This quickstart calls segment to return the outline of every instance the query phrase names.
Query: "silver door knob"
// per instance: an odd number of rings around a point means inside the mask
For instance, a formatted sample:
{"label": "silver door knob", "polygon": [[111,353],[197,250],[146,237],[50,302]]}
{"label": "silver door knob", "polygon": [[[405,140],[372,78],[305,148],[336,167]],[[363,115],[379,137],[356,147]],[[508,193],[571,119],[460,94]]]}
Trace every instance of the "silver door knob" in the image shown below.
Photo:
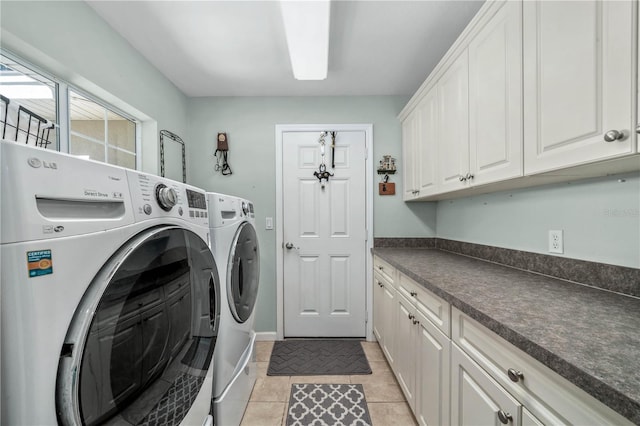
{"label": "silver door knob", "polygon": [[639,134],[640,134],[640,123],[636,128],[636,133]]}
{"label": "silver door knob", "polygon": [[617,130],[609,130],[611,131],[607,131],[604,135],[604,140],[607,142],[613,142],[617,140],[625,140],[625,133]]}
{"label": "silver door knob", "polygon": [[285,248],[289,250],[294,249],[292,248],[296,248],[295,247],[292,243],[288,242],[285,244]]}

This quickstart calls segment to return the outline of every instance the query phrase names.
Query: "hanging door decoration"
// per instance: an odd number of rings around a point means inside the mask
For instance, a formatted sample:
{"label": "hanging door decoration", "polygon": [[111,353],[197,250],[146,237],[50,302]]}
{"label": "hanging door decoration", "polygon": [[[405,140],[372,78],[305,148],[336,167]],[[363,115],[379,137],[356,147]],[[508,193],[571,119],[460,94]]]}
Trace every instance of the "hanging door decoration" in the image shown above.
{"label": "hanging door decoration", "polygon": [[331,173],[327,170],[325,162],[325,144],[326,146],[325,138],[330,134],[332,138],[331,150],[332,148],[332,169],[335,169],[335,161],[334,157],[335,149],[335,140],[336,132],[323,131],[320,136],[319,141],[321,153],[321,162],[317,171],[314,172],[314,176],[318,179],[321,184],[321,188],[324,189],[326,184],[322,181],[325,180],[327,184],[329,182],[329,178],[334,176],[334,173]]}

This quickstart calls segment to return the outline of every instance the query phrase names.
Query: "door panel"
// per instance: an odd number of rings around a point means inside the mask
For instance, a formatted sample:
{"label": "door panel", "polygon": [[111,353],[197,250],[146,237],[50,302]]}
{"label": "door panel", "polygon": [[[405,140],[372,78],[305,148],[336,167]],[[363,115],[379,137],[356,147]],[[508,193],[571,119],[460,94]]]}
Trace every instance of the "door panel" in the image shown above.
{"label": "door panel", "polygon": [[521,176],[523,171],[522,142],[522,2],[505,2],[479,34],[474,39],[469,46],[470,158],[471,173],[474,175],[473,184],[482,184]]}
{"label": "door panel", "polygon": [[[633,1],[544,1],[540,2],[524,2],[523,16],[524,74],[524,122],[525,174],[546,171],[630,153],[633,149],[631,132],[633,96]],[[610,142],[604,142],[604,132],[615,130],[625,133],[625,139]]]}
{"label": "door panel", "polygon": [[365,259],[366,236],[365,221],[365,131],[343,131],[337,133],[333,160],[335,168],[331,167],[331,138],[326,136],[325,154],[324,159],[327,171],[335,175],[321,182],[313,175],[319,168],[322,157],[321,153],[320,132],[283,132],[283,168],[284,242],[290,244],[290,249],[284,248],[284,333],[286,337],[361,337],[365,335],[365,304],[366,282]]}
{"label": "door panel", "polygon": [[438,83],[439,120],[440,126],[438,152],[439,182],[440,188],[443,192],[460,188],[466,185],[458,179],[469,172],[469,158],[468,109],[469,102],[468,97],[468,79],[469,75],[467,50],[465,50],[448,69]]}

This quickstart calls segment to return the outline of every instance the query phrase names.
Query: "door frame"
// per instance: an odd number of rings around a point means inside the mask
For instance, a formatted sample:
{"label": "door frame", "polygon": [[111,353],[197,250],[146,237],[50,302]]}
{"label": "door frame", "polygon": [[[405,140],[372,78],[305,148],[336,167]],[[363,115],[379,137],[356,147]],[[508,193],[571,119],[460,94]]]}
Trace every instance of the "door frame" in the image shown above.
{"label": "door frame", "polygon": [[283,196],[283,134],[287,132],[320,132],[329,130],[338,132],[345,131],[363,131],[365,135],[365,223],[366,228],[365,261],[365,302],[366,340],[373,341],[372,318],[373,313],[372,298],[373,292],[372,273],[373,225],[373,186],[374,182],[373,175],[373,124],[289,124],[289,125],[275,125],[276,163],[276,221],[275,225],[276,233],[276,313],[277,317],[276,330],[276,339],[281,341],[284,337],[284,281],[283,277],[284,261]]}

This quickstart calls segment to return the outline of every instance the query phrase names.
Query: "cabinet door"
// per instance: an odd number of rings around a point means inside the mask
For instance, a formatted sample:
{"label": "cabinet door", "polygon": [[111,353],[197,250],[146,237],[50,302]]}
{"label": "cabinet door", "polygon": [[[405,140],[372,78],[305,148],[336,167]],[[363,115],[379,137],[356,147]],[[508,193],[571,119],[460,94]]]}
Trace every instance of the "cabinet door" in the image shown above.
{"label": "cabinet door", "polygon": [[523,172],[522,99],[522,2],[508,1],[501,5],[494,15],[474,38],[469,47],[469,139],[471,184],[483,184],[521,176]]}
{"label": "cabinet door", "polygon": [[468,55],[466,49],[460,55],[445,72],[438,82],[438,114],[439,118],[438,169],[440,192],[445,192],[466,186],[466,182],[459,179],[469,174],[468,93]]}
{"label": "cabinet door", "polygon": [[403,189],[403,200],[411,200],[417,196],[417,187],[415,175],[415,168],[416,158],[415,145],[417,122],[415,110],[402,122],[402,140],[403,162],[404,169],[403,174],[403,180],[404,184]]}
{"label": "cabinet door", "polygon": [[418,322],[417,327],[416,375],[417,379],[416,388],[415,416],[421,425],[446,425],[450,424],[449,415],[450,397],[449,393],[450,381],[450,340],[434,325],[423,315],[417,311],[416,315]]}
{"label": "cabinet door", "polygon": [[[525,174],[547,171],[631,153],[633,149],[631,136],[633,95],[633,41],[634,1],[526,1],[523,6],[524,84],[524,124]],[[605,142],[605,132],[616,131],[623,134],[623,139]]]}
{"label": "cabinet door", "polygon": [[453,343],[451,349],[452,380],[451,387],[452,425],[497,425],[501,423],[498,416],[502,415],[511,419],[505,424],[520,425],[520,404],[484,371]]}
{"label": "cabinet door", "polygon": [[384,324],[383,320],[384,312],[384,285],[378,275],[374,273],[373,302],[373,332],[377,339],[381,348],[383,347],[383,328]]}
{"label": "cabinet door", "polygon": [[413,305],[403,296],[397,291],[396,296],[397,301],[395,339],[396,356],[395,361],[395,372],[400,386],[410,407],[414,410],[415,398],[415,349],[416,345],[415,332],[416,328],[412,322],[415,315]]}
{"label": "cabinet door", "polygon": [[382,317],[382,330],[383,340],[382,349],[390,366],[394,369],[396,352],[395,345],[396,338],[395,333],[397,303],[396,300],[396,292],[392,285],[386,283],[383,288]]}
{"label": "cabinet door", "polygon": [[437,160],[438,126],[438,119],[437,112],[438,108],[437,89],[435,85],[425,96],[417,109],[417,144],[416,150],[418,154],[417,158],[416,175],[418,182],[418,186],[419,196],[431,195],[437,193]]}

